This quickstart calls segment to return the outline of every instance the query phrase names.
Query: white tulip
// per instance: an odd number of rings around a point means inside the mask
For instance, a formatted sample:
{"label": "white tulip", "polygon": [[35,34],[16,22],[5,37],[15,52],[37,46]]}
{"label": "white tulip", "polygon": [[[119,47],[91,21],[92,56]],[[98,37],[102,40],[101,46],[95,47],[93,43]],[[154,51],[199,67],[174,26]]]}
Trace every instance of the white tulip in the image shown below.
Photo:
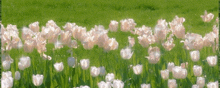
{"label": "white tulip", "polygon": [[169,70],[167,69],[165,70],[161,70],[161,77],[164,79],[168,79],[169,77]]}
{"label": "white tulip", "polygon": [[191,51],[190,54],[192,61],[196,62],[197,61],[200,59],[200,52],[197,50],[193,51]]}
{"label": "white tulip", "polygon": [[83,70],[89,69],[88,68],[90,63],[89,59],[82,59],[81,61],[80,59],[80,64]]}
{"label": "white tulip", "polygon": [[118,26],[118,22],[114,20],[113,19],[109,25],[109,27],[110,31],[115,32],[117,31]]}
{"label": "white tulip", "polygon": [[84,86],[80,86],[80,88],[90,88],[90,87],[86,85]]}
{"label": "white tulip", "polygon": [[202,75],[202,67],[197,65],[194,65],[193,67],[193,71],[195,76],[199,76]]}
{"label": "white tulip", "polygon": [[179,66],[175,66],[172,70],[173,77],[177,79],[181,79],[186,78],[187,74],[187,70],[182,68]]}
{"label": "white tulip", "polygon": [[133,66],[133,70],[136,75],[137,75],[141,74],[142,70],[142,67],[144,66],[137,64],[139,65]]}
{"label": "white tulip", "polygon": [[74,68],[75,66],[76,61],[74,57],[68,57],[68,60],[67,61],[69,66]]}
{"label": "white tulip", "polygon": [[95,77],[99,75],[100,73],[100,68],[98,68],[94,66],[92,66],[90,72],[93,77]]}
{"label": "white tulip", "polygon": [[124,49],[121,49],[120,54],[123,59],[130,59],[131,58],[133,54],[132,50],[128,47]]}
{"label": "white tulip", "polygon": [[150,84],[141,84],[141,88],[150,88]]}
{"label": "white tulip", "polygon": [[177,88],[177,84],[175,79],[168,79],[168,87],[171,88]]}
{"label": "white tulip", "polygon": [[207,88],[219,88],[219,84],[217,80],[216,82],[210,82],[207,84]]}
{"label": "white tulip", "polygon": [[106,82],[102,81],[98,83],[98,87],[101,88],[111,88],[111,83],[110,82]]}
{"label": "white tulip", "polygon": [[114,74],[112,73],[108,73],[105,78],[106,82],[112,82],[114,79]]}
{"label": "white tulip", "polygon": [[203,77],[197,77],[197,81],[196,84],[200,86],[198,87],[204,87],[205,85],[205,78]]}
{"label": "white tulip", "polygon": [[13,85],[13,78],[12,77],[8,77],[6,78],[1,78],[1,88],[11,88]]}
{"label": "white tulip", "polygon": [[152,47],[150,46],[148,50],[149,57],[148,55],[148,57],[146,56],[145,58],[148,58],[149,63],[154,64],[158,63],[159,59],[160,61],[160,57],[161,53],[160,55],[160,49],[157,47]]}
{"label": "white tulip", "polygon": [[193,87],[191,88],[199,88],[199,85],[195,84],[191,86]]}
{"label": "white tulip", "polygon": [[56,68],[56,71],[61,72],[64,68],[63,62],[59,62],[61,63],[55,63],[54,66],[55,70]]}
{"label": "white tulip", "polygon": [[12,72],[10,71],[6,71],[8,72],[2,72],[2,79],[10,77],[12,77]]}
{"label": "white tulip", "polygon": [[204,22],[209,22],[214,18],[214,14],[210,13],[208,14],[206,10],[205,9],[204,15],[199,16],[203,19]]}
{"label": "white tulip", "polygon": [[173,62],[169,62],[167,65],[167,69],[171,72],[173,67],[175,67],[174,63]]}
{"label": "white tulip", "polygon": [[114,80],[113,83],[112,87],[115,88],[124,88],[124,83],[120,80],[116,79],[118,80]]}
{"label": "white tulip", "polygon": [[214,66],[217,64],[217,56],[208,56],[207,59],[207,63],[208,61],[209,66],[213,67]]}
{"label": "white tulip", "polygon": [[20,73],[21,72],[17,71],[15,73],[15,80],[19,80],[20,78]]}
{"label": "white tulip", "polygon": [[21,57],[19,63],[18,61],[18,66],[20,70],[24,70],[26,68],[30,67],[31,64],[30,57],[26,56],[27,57]]}
{"label": "white tulip", "polygon": [[135,43],[135,39],[133,37],[129,36],[128,35],[128,40],[130,48],[131,47],[133,47]]}
{"label": "white tulip", "polygon": [[40,86],[43,82],[43,80],[44,76],[39,74],[35,75],[33,73],[32,78],[33,84],[36,86]]}
{"label": "white tulip", "polygon": [[2,63],[3,69],[7,70],[10,69],[11,61],[7,60],[4,60]]}

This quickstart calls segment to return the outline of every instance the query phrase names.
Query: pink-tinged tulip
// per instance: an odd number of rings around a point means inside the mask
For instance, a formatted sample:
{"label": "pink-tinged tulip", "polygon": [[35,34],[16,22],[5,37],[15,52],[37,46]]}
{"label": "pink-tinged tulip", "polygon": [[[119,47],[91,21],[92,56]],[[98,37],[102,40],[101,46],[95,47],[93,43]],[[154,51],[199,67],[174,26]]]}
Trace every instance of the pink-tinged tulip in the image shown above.
{"label": "pink-tinged tulip", "polygon": [[181,68],[183,68],[183,69],[188,67],[188,62],[184,62],[186,63],[181,63]]}
{"label": "pink-tinged tulip", "polygon": [[177,88],[177,84],[175,79],[168,79],[168,87],[171,88]]}
{"label": "pink-tinged tulip", "polygon": [[151,44],[155,43],[155,36],[151,35],[141,35],[143,36],[138,36],[139,44],[143,45],[141,46],[143,47],[147,47]]}
{"label": "pink-tinged tulip", "polygon": [[130,31],[135,28],[136,24],[133,19],[125,19],[120,21],[121,25],[121,31],[125,32]]}
{"label": "pink-tinged tulip", "polygon": [[200,52],[197,50],[193,51],[191,51],[190,54],[192,61],[197,62],[200,58]]}
{"label": "pink-tinged tulip", "polygon": [[168,79],[169,77],[169,70],[167,69],[165,70],[161,70],[160,74],[161,72],[161,77],[164,79]]}
{"label": "pink-tinged tulip", "polygon": [[104,45],[104,49],[105,51],[116,50],[117,49],[119,44],[118,43],[115,38],[110,38],[106,41],[105,41]]}
{"label": "pink-tinged tulip", "polygon": [[203,19],[204,22],[209,22],[214,18],[214,14],[210,13],[208,14],[206,10],[205,9],[204,15],[199,16]]}
{"label": "pink-tinged tulip", "polygon": [[208,56],[206,59],[210,67],[211,66],[212,67],[216,65],[217,63],[217,56]]}
{"label": "pink-tinged tulip", "polygon": [[154,34],[156,42],[162,41],[162,40],[166,39],[166,36],[169,31],[168,28],[167,24],[169,24],[165,21],[167,20],[159,19],[161,20],[158,20],[157,24],[154,30]]}
{"label": "pink-tinged tulip", "polygon": [[72,23],[68,22],[65,24],[66,25],[62,27],[66,30],[64,31],[70,31],[72,34],[72,30],[75,25],[76,27],[76,23]]}
{"label": "pink-tinged tulip", "polygon": [[144,24],[143,26],[139,28],[135,28],[134,31],[131,31],[132,34],[136,34],[140,36],[143,35],[152,35],[152,32],[151,27],[146,27]]}
{"label": "pink-tinged tulip", "polygon": [[121,49],[120,54],[123,59],[130,59],[131,58],[133,54],[132,50],[128,47],[124,49]]}
{"label": "pink-tinged tulip", "polygon": [[60,41],[56,41],[54,44],[55,49],[59,49],[64,47],[63,46],[61,42]]}
{"label": "pink-tinged tulip", "polygon": [[193,71],[195,76],[201,76],[202,74],[202,67],[197,65],[194,65],[193,67]]}
{"label": "pink-tinged tulip", "polygon": [[113,19],[109,25],[109,27],[110,31],[115,32],[117,31],[118,27],[118,22],[114,20]]}
{"label": "pink-tinged tulip", "polygon": [[186,78],[187,74],[187,70],[182,68],[183,67],[178,66],[174,66],[176,67],[172,68],[172,73],[174,78],[178,79],[182,79]]}
{"label": "pink-tinged tulip", "polygon": [[169,22],[169,24],[171,28],[172,33],[178,38],[184,38],[185,34],[185,29],[182,23],[185,22],[185,18],[181,17],[180,18],[177,16],[175,16],[175,19],[171,22]]}
{"label": "pink-tinged tulip", "polygon": [[39,22],[38,21],[30,24],[29,23],[29,28],[34,32],[39,32]]}
{"label": "pink-tinged tulip", "polygon": [[173,62],[169,62],[167,65],[167,70],[168,68],[169,72],[171,72],[173,67],[175,67],[174,63]]}
{"label": "pink-tinged tulip", "polygon": [[24,40],[28,40],[32,39],[33,35],[34,37],[34,32],[30,29],[25,27],[23,28],[22,29],[22,39]]}
{"label": "pink-tinged tulip", "polygon": [[43,82],[43,80],[44,76],[39,74],[35,75],[33,73],[32,78],[33,84],[36,86],[40,86]]}
{"label": "pink-tinged tulip", "polygon": [[130,48],[131,47],[133,47],[135,43],[135,39],[133,37],[129,36],[128,35],[128,40]]}
{"label": "pink-tinged tulip", "polygon": [[97,41],[97,45],[100,47],[104,47],[106,45],[104,45],[107,40],[109,39],[107,34],[105,33],[101,33],[98,38]]}
{"label": "pink-tinged tulip", "polygon": [[148,50],[148,52],[149,56],[144,57],[147,58],[148,58],[149,63],[154,64],[156,64],[160,59],[160,54],[161,56],[160,51],[161,50],[157,47],[153,47],[152,49],[151,45]]}
{"label": "pink-tinged tulip", "polygon": [[205,78],[203,77],[197,77],[197,81],[196,84],[199,85],[200,88],[203,88],[205,85]]}
{"label": "pink-tinged tulip", "polygon": [[203,48],[203,39],[201,35],[193,33],[187,33],[185,36],[184,47],[188,50],[193,50],[191,49],[199,50]]}
{"label": "pink-tinged tulip", "polygon": [[92,36],[88,35],[82,43],[82,44],[84,48],[84,49],[88,49],[89,50],[93,48],[95,44],[94,41],[94,36]]}
{"label": "pink-tinged tulip", "polygon": [[213,32],[211,32],[207,34],[203,37],[203,42],[204,40],[203,44],[204,43],[203,45],[205,46],[209,46],[210,47],[214,45],[215,43],[215,38],[217,38],[216,34]]}
{"label": "pink-tinged tulip", "polygon": [[169,51],[175,46],[174,41],[172,37],[168,38],[166,42],[162,43],[162,45],[165,49]]}
{"label": "pink-tinged tulip", "polygon": [[61,31],[60,40],[63,44],[68,45],[71,41],[71,33],[68,31],[63,32],[65,31]]}

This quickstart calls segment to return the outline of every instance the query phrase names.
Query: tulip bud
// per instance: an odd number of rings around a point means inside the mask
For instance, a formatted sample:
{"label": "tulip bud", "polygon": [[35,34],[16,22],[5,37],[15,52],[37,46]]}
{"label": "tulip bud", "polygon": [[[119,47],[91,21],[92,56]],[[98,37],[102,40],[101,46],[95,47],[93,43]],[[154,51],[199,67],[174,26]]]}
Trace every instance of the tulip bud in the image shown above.
{"label": "tulip bud", "polygon": [[202,67],[197,65],[194,65],[193,67],[193,71],[195,76],[199,76],[202,75]]}
{"label": "tulip bud", "polygon": [[137,75],[141,74],[142,70],[142,67],[144,66],[137,64],[139,65],[133,66],[133,70],[136,75]]}
{"label": "tulip bud", "polygon": [[217,56],[208,56],[207,59],[206,59],[210,67],[211,66],[212,67],[216,65],[217,63]]}
{"label": "tulip bud", "polygon": [[201,77],[197,77],[197,81],[196,84],[199,85],[200,88],[205,86],[205,78]]}
{"label": "tulip bud", "polygon": [[38,75],[40,74],[34,75],[33,73],[32,78],[33,84],[36,86],[40,86],[43,82],[43,80],[44,76],[42,75]]}
{"label": "tulip bud", "polygon": [[61,63],[55,63],[54,66],[55,70],[56,68],[56,71],[61,72],[64,68],[63,62],[59,62]]}
{"label": "tulip bud", "polygon": [[114,74],[112,73],[108,73],[105,78],[106,82],[112,82],[114,79]]}
{"label": "tulip bud", "polygon": [[80,59],[80,64],[83,70],[89,69],[88,68],[90,63],[89,59],[82,59],[81,61]]}
{"label": "tulip bud", "polygon": [[118,80],[114,80],[113,83],[112,87],[115,88],[124,88],[124,83],[120,80],[116,79]]}
{"label": "tulip bud", "polygon": [[69,66],[74,68],[75,66],[75,64],[76,62],[74,57],[69,57],[67,63],[68,61],[68,64]]}
{"label": "tulip bud", "polygon": [[17,71],[15,73],[15,80],[19,80],[20,78],[20,73],[21,72]]}
{"label": "tulip bud", "polygon": [[165,70],[161,70],[161,77],[164,79],[169,79],[169,70],[167,69]]}
{"label": "tulip bud", "polygon": [[190,54],[192,61],[196,62],[197,61],[200,59],[200,53],[197,49],[196,51],[191,51]]}

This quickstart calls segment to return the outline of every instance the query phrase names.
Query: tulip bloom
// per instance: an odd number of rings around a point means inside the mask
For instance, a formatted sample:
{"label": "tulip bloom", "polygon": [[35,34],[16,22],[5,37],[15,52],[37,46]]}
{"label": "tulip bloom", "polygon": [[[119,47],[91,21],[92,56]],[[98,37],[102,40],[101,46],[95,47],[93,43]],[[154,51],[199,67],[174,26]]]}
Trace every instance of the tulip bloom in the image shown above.
{"label": "tulip bloom", "polygon": [[194,65],[193,67],[193,71],[195,76],[199,76],[202,75],[202,67],[197,65]]}
{"label": "tulip bloom", "polygon": [[123,59],[130,59],[131,58],[133,54],[132,50],[128,47],[124,49],[121,49],[120,54]]}
{"label": "tulip bloom", "polygon": [[3,69],[7,70],[10,69],[11,61],[5,60],[2,62]]}
{"label": "tulip bloom", "polygon": [[115,32],[117,31],[118,26],[118,22],[114,20],[113,19],[109,25],[109,27],[110,31]]}
{"label": "tulip bloom", "polygon": [[165,70],[161,70],[161,77],[164,79],[168,79],[169,77],[169,70],[167,69]]}
{"label": "tulip bloom", "polygon": [[149,56],[144,58],[148,58],[149,63],[154,64],[156,64],[160,59],[160,54],[161,56],[160,51],[161,50],[157,47],[153,47],[152,49],[151,45],[148,50],[148,52]]}
{"label": "tulip bloom", "polygon": [[197,81],[196,84],[199,85],[200,88],[204,87],[205,85],[205,78],[203,77],[197,77]]}
{"label": "tulip bloom", "polygon": [[34,32],[39,32],[39,22],[38,21],[30,24],[29,23],[29,28]]}
{"label": "tulip bloom", "polygon": [[133,72],[137,75],[141,74],[142,70],[142,67],[144,66],[137,64],[139,65],[133,66]]}
{"label": "tulip bloom", "polygon": [[113,83],[112,87],[115,88],[124,88],[124,83],[120,80],[116,79],[118,80],[114,80]]}
{"label": "tulip bloom", "polygon": [[33,73],[32,78],[33,84],[36,86],[40,86],[43,82],[43,80],[44,76],[39,74],[35,75]]}
{"label": "tulip bloom", "polygon": [[151,84],[141,84],[141,88],[151,88],[150,85]]}
{"label": "tulip bloom", "polygon": [[216,65],[217,63],[217,56],[208,56],[206,59],[210,67],[211,66],[212,67]]}
{"label": "tulip bloom", "polygon": [[214,14],[210,13],[208,14],[206,10],[205,9],[204,15],[199,16],[203,19],[204,22],[209,22],[214,18]]}
{"label": "tulip bloom", "polygon": [[207,88],[218,88],[219,84],[217,80],[216,82],[210,82],[207,84]]}
{"label": "tulip bloom", "polygon": [[191,88],[199,88],[199,85],[195,84],[191,86],[193,87]]}
{"label": "tulip bloom", "polygon": [[173,62],[169,62],[167,65],[167,69],[171,72],[173,67],[175,67],[174,63]]}
{"label": "tulip bloom", "polygon": [[172,68],[172,73],[174,78],[179,79],[181,79],[186,78],[187,74],[187,70],[182,68],[179,66],[174,66],[176,67]]}
{"label": "tulip bloom", "polygon": [[105,78],[106,82],[112,82],[114,79],[114,74],[112,73],[108,73]]}
{"label": "tulip bloom", "polygon": [[102,81],[98,83],[98,87],[101,88],[111,88],[111,83],[110,82],[106,82]]}
{"label": "tulip bloom", "polygon": [[121,25],[121,31],[125,32],[130,31],[135,28],[136,24],[133,19],[124,19],[126,20],[122,20],[120,21]]}
{"label": "tulip bloom", "polygon": [[135,43],[135,39],[130,36],[128,36],[128,40],[130,48],[131,47],[133,47]]}
{"label": "tulip bloom", "polygon": [[54,66],[55,70],[56,68],[56,71],[61,72],[64,68],[63,62],[59,62],[61,63],[55,63]]}
{"label": "tulip bloom", "polygon": [[90,63],[89,59],[82,59],[81,61],[80,59],[80,64],[83,70],[89,69],[88,68]]}
{"label": "tulip bloom", "polygon": [[99,75],[100,73],[100,68],[98,68],[94,66],[92,66],[90,72],[93,77],[95,77]]}
{"label": "tulip bloom", "polygon": [[17,71],[15,73],[15,80],[19,80],[20,78],[20,73],[21,72]]}
{"label": "tulip bloom", "polygon": [[26,56],[27,57],[21,57],[19,62],[18,63],[18,67],[20,70],[24,70],[26,68],[30,67],[31,64],[30,57]]}
{"label": "tulip bloom", "polygon": [[192,61],[196,62],[197,61],[200,59],[200,53],[197,49],[196,51],[191,51],[190,54]]}
{"label": "tulip bloom", "polygon": [[171,88],[177,88],[177,84],[175,79],[168,79],[168,87]]}

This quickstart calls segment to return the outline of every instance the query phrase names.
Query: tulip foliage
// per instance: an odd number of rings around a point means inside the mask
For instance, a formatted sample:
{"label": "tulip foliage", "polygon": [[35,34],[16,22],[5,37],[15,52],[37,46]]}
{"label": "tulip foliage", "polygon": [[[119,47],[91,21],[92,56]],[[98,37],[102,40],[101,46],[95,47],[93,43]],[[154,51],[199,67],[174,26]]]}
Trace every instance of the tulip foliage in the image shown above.
{"label": "tulip foliage", "polygon": [[[96,25],[88,31],[86,27],[80,26],[75,23],[67,22],[63,27],[59,27],[52,19],[48,21],[45,26],[40,27],[38,22],[31,23],[28,27],[23,27],[21,33],[15,25],[8,24],[6,28],[1,23],[1,40],[2,60],[3,74],[1,80],[2,87],[18,87],[24,83],[23,87],[32,87],[37,86],[56,88],[54,87],[70,88],[68,87],[90,88],[128,88],[132,87],[137,88],[157,88],[164,86],[171,88],[188,88],[192,87],[194,88],[207,86],[209,88],[217,88],[218,82],[216,77],[217,75],[211,73],[216,73],[218,68],[217,63],[218,60],[216,54],[218,47],[219,32],[218,31],[219,25],[214,25],[212,31],[210,31],[203,36],[198,33],[187,32],[183,23],[188,21],[186,18],[177,16],[170,22],[168,22],[164,19],[159,19],[153,28],[145,25],[138,27],[134,19],[129,18],[118,21],[112,19],[106,29],[103,25]],[[201,15],[202,21],[209,22],[214,18],[214,15],[205,11],[205,15]],[[18,37],[20,33],[22,37]]]}

